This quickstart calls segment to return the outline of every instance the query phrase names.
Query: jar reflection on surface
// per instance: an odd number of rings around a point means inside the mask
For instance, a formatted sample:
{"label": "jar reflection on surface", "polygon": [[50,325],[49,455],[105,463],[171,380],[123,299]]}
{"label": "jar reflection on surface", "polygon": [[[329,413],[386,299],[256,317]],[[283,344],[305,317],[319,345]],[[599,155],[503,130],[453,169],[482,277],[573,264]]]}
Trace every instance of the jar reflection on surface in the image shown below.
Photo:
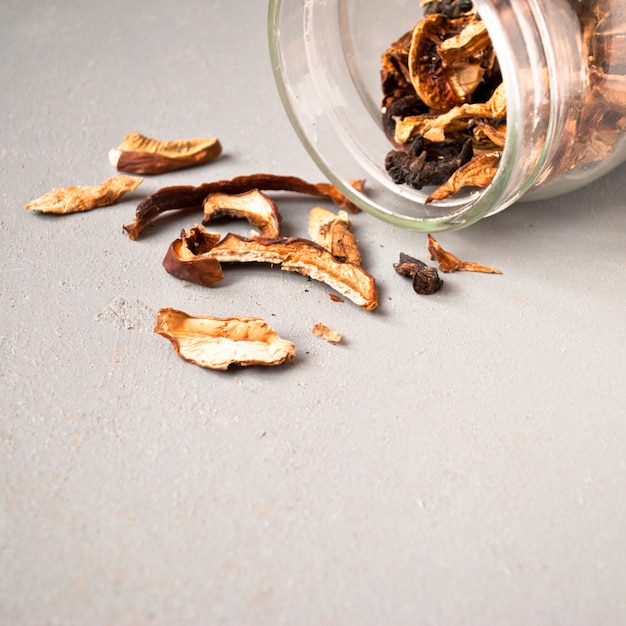
{"label": "jar reflection on surface", "polygon": [[[387,47],[421,18],[419,4],[412,0],[270,0],[269,25],[270,49],[277,86],[290,119],[304,146],[326,176],[364,210],[399,226],[426,232],[458,229],[504,209],[521,198],[536,199],[569,192],[598,178],[626,160],[626,54],[626,8],[612,0],[475,0],[475,7],[487,28],[501,68],[507,100],[507,136],[500,166],[491,184],[482,190],[468,189],[440,202],[425,204],[429,189],[417,190],[393,183],[383,167],[390,145],[381,127],[380,58]],[[366,179],[366,187],[359,193],[350,186],[351,179]]]}

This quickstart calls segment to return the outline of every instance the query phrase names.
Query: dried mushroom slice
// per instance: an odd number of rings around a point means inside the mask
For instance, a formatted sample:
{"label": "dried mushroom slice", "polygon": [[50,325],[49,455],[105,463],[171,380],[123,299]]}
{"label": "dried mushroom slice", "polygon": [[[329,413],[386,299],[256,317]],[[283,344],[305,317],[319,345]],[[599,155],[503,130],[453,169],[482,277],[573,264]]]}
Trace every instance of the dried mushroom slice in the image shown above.
{"label": "dried mushroom slice", "polygon": [[446,182],[428,196],[425,202],[441,201],[453,195],[462,189],[468,187],[484,188],[492,182],[500,162],[501,152],[498,151],[475,156],[468,162],[455,171]]}
{"label": "dried mushroom slice", "polygon": [[274,202],[266,195],[257,189],[239,194],[230,194],[219,192],[209,194],[205,199],[203,204],[204,214],[203,223],[207,224],[214,219],[223,217],[245,218],[250,224],[259,230],[261,236],[271,238],[280,237],[280,231],[281,217]]}
{"label": "dried mushroom slice", "polygon": [[138,132],[134,131],[127,134],[119,147],[109,150],[109,161],[117,170],[139,174],[157,174],[169,172],[206,163],[218,157],[222,150],[220,142],[217,138],[198,138],[168,141],[162,141],[147,137]]}
{"label": "dried mushroom slice", "polygon": [[112,205],[118,202],[124,194],[137,188],[143,180],[142,178],[121,175],[112,177],[98,185],[92,186],[72,186],[51,190],[39,198],[26,204],[25,208],[31,211],[56,214],[65,214],[86,211]]}
{"label": "dried mushroom slice", "polygon": [[313,326],[311,330],[312,334],[319,336],[326,341],[330,343],[340,343],[342,339],[342,335],[336,331],[333,330],[324,324],[319,322]]}
{"label": "dried mushroom slice", "polygon": [[179,356],[190,363],[209,369],[226,370],[231,365],[247,366],[254,365],[278,365],[295,359],[296,349],[293,343],[283,339],[261,318],[243,317],[218,318],[209,316],[193,317],[182,311],[171,308],[163,308],[158,311],[154,331],[170,340]]}
{"label": "dried mushroom slice", "polygon": [[[287,191],[328,198],[337,206],[354,213],[358,212],[358,208],[334,186],[328,183],[310,183],[298,177],[267,174],[262,173],[246,176],[241,176],[231,179],[214,181],[197,186],[172,186],[163,188],[147,197],[137,206],[133,223],[123,226],[130,239],[137,240],[145,228],[164,212],[175,210],[182,210],[186,211],[201,210],[205,199],[210,194],[218,192],[233,194],[239,194],[255,189],[266,191]],[[363,188],[363,180],[355,180],[350,183],[356,191]]]}
{"label": "dried mushroom slice", "polygon": [[356,238],[350,229],[351,223],[346,212],[341,210],[336,214],[321,207],[315,207],[310,211],[308,223],[309,236],[312,241],[330,252],[339,261],[361,265],[362,261]]}
{"label": "dried mushroom slice", "polygon": [[460,105],[465,102],[465,97],[459,96],[452,87],[438,52],[438,48],[445,39],[456,34],[458,28],[456,21],[450,20],[443,14],[433,14],[426,17],[417,24],[413,30],[408,59],[411,83],[420,99],[435,111],[445,111],[452,107]]}
{"label": "dried mushroom slice", "polygon": [[485,273],[502,274],[501,271],[490,267],[471,262],[466,262],[462,261],[451,253],[443,249],[437,241],[429,233],[428,238],[428,249],[431,259],[437,260],[439,265],[439,269],[444,272],[462,271],[481,272]]}
{"label": "dried mushroom slice", "polygon": [[168,273],[178,278],[206,286],[212,286],[224,278],[220,264],[215,258],[204,256],[204,253],[210,251],[220,239],[220,235],[216,233],[209,233],[201,227],[196,226],[188,231],[183,230],[179,239],[175,240],[170,246],[163,261],[163,265]]}
{"label": "dried mushroom slice", "polygon": [[343,263],[334,258],[331,253],[311,241],[299,238],[286,238],[266,239],[258,237],[246,238],[229,233],[209,251],[202,255],[217,259],[221,263],[254,262],[267,263],[280,266],[282,270],[293,271],[324,283],[366,310],[377,308],[378,300],[375,279],[360,267],[351,263]]}

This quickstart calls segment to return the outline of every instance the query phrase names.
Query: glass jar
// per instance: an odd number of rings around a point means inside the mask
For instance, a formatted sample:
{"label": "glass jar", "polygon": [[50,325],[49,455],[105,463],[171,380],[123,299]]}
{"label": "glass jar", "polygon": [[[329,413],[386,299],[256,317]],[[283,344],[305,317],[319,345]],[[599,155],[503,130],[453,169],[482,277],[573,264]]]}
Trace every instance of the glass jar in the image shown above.
{"label": "glass jar", "polygon": [[[426,204],[427,190],[418,190],[393,183],[385,169],[385,157],[391,146],[382,129],[380,68],[382,53],[422,17],[421,0],[270,0],[269,19],[270,52],[278,89],[290,119],[304,146],[329,180],[366,212],[402,227],[429,232],[462,228],[504,209],[521,198],[537,199],[569,192],[598,178],[626,160],[626,3],[622,0],[475,0],[474,5],[488,31],[501,69],[506,97],[506,138],[499,167],[491,183],[483,189],[468,189],[442,201]],[[364,178],[366,187],[357,192],[349,181]]]}

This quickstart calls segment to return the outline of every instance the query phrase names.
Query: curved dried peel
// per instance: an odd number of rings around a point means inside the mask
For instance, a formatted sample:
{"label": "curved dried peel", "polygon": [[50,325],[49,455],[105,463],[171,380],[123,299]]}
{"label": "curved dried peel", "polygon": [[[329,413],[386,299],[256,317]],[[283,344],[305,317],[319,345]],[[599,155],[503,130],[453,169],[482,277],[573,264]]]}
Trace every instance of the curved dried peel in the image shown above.
{"label": "curved dried peel", "polygon": [[212,220],[219,217],[230,217],[246,219],[250,224],[259,230],[261,236],[271,238],[280,237],[280,230],[281,218],[275,203],[266,195],[257,189],[239,194],[230,194],[219,192],[209,194],[205,199],[203,204],[204,214],[203,223],[207,224]]}
{"label": "curved dried peel", "polygon": [[124,194],[137,188],[144,178],[120,175],[112,177],[97,186],[72,186],[51,190],[39,198],[26,204],[25,208],[32,211],[56,214],[65,214],[86,211],[112,205],[118,202]]}
{"label": "curved dried peel", "polygon": [[180,357],[196,365],[211,369],[225,370],[231,365],[247,366],[254,365],[278,365],[295,359],[296,349],[293,343],[283,339],[263,319],[250,317],[239,317],[219,318],[208,316],[193,317],[182,311],[171,308],[163,308],[158,311],[155,332],[169,339]]}
{"label": "curved dried peel", "polygon": [[221,144],[217,138],[200,138],[166,141],[161,141],[147,137],[138,132],[134,131],[127,134],[120,146],[109,151],[109,159],[112,165],[121,171],[143,174],[159,174],[197,165],[203,164],[216,158],[222,152]]}

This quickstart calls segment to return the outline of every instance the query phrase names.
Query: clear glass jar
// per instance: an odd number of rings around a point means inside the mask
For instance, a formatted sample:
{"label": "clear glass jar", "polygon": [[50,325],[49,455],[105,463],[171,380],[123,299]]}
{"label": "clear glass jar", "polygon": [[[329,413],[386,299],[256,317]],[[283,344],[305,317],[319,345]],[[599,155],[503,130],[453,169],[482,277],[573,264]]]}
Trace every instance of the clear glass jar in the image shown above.
{"label": "clear glass jar", "polygon": [[[391,146],[382,129],[380,68],[382,53],[422,17],[421,0],[270,0],[269,19],[270,52],[277,84],[287,113],[300,139],[324,174],[362,209],[398,226],[429,232],[459,229],[506,208],[521,198],[534,199],[567,193],[600,177],[626,159],[626,2],[622,0],[477,0],[473,4],[488,30],[502,73],[507,102],[507,131],[501,162],[493,181],[484,189],[461,192],[444,201],[425,205],[427,193],[392,182],[383,165]],[[582,15],[600,17],[592,30],[582,28]],[[355,192],[349,181],[365,178],[364,190]]]}

